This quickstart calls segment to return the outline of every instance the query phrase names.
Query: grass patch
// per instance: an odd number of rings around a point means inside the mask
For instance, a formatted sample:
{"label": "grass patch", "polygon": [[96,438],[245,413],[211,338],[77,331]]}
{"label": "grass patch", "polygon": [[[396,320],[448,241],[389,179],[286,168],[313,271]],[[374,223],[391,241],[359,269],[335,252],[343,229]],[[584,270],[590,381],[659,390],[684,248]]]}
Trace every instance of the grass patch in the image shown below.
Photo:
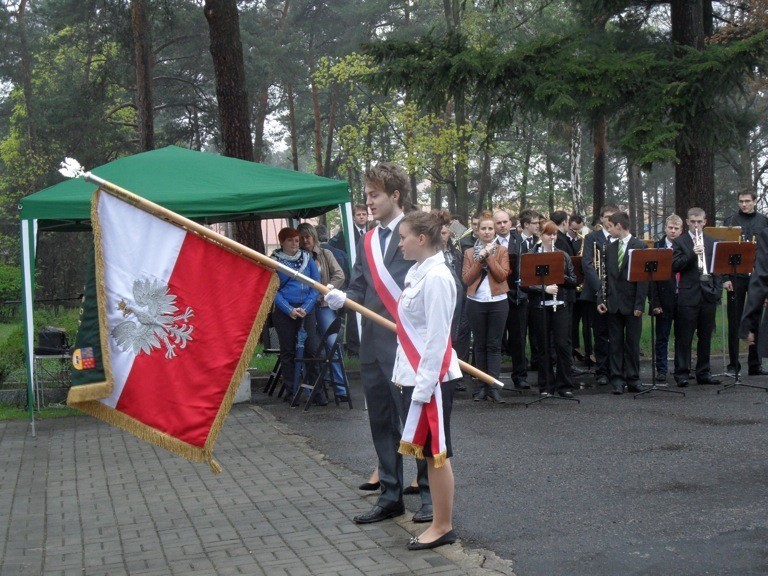
{"label": "grass patch", "polygon": [[[44,408],[40,411],[35,413],[36,419],[44,419],[57,418],[77,415],[81,415],[81,412],[66,406],[49,406]],[[0,421],[11,420],[21,420],[28,419],[29,415],[27,410],[18,406],[0,405]]]}

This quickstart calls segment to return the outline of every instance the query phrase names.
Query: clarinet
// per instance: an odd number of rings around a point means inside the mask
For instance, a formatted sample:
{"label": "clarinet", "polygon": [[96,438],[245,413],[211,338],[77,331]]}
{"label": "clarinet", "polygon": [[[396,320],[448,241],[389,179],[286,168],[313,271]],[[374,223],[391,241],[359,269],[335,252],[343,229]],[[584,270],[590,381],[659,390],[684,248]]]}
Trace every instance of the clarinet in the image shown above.
{"label": "clarinet", "polygon": [[[553,296],[553,312],[557,312],[557,294],[556,292]],[[551,252],[555,253],[555,239],[556,238],[552,237],[551,250]]]}

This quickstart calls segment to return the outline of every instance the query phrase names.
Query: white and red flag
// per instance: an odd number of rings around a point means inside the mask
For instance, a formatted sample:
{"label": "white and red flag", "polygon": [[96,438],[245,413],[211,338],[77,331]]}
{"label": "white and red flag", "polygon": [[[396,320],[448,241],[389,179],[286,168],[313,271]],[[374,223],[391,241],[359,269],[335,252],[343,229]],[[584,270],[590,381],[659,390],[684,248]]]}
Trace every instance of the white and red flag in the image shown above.
{"label": "white and red flag", "polygon": [[94,194],[92,204],[100,333],[108,396],[71,405],[191,460],[208,462],[215,471],[219,468],[212,458],[212,447],[232,404],[238,386],[246,370],[277,287],[276,274],[206,238],[168,222],[101,189]]}

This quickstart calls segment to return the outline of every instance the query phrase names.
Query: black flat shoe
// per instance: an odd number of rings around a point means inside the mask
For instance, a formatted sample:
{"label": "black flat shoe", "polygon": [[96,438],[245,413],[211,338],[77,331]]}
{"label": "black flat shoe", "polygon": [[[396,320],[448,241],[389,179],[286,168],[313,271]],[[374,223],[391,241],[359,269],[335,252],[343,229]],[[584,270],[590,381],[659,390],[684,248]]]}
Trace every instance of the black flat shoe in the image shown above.
{"label": "black flat shoe", "polygon": [[567,390],[565,391],[559,391],[558,394],[560,397],[567,398],[573,398],[575,397],[573,393],[573,392]]}
{"label": "black flat shoe", "polygon": [[367,491],[374,491],[379,489],[380,487],[380,482],[370,483],[369,481],[358,486],[359,491],[360,490]]}
{"label": "black flat shoe", "polygon": [[432,549],[441,546],[455,543],[457,539],[456,533],[452,530],[442,536],[431,542],[425,543],[421,543],[417,537],[413,537],[407,544],[407,549],[412,551]]}

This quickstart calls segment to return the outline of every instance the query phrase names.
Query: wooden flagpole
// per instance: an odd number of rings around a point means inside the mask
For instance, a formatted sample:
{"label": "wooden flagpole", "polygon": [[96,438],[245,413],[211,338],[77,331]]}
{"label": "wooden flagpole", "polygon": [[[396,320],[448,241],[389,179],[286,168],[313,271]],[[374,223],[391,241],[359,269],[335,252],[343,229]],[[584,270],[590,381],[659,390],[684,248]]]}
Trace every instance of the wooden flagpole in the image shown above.
{"label": "wooden flagpole", "polygon": [[[208,228],[97,176],[89,172],[82,172],[81,176],[87,181],[94,183],[107,192],[130,204],[154,215],[189,232],[196,234],[208,240],[237,255],[252,261],[260,265],[286,274],[313,288],[323,295],[330,291],[327,287],[265,255],[213,231]],[[345,302],[345,307],[357,312],[393,332],[397,331],[395,323],[390,321],[361,305],[347,298]],[[459,360],[461,370],[488,384],[503,388],[503,383],[473,366]]]}

